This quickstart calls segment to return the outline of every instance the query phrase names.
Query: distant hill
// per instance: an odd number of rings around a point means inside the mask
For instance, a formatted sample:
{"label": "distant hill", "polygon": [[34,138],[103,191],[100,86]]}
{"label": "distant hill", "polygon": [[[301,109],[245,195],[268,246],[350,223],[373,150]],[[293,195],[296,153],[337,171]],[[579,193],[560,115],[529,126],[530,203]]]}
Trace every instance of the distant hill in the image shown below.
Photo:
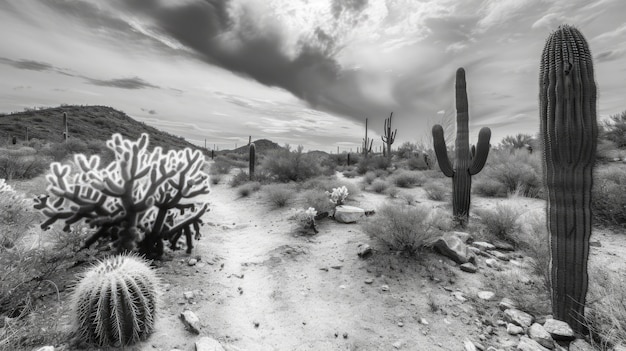
{"label": "distant hill", "polygon": [[200,147],[190,143],[181,137],[175,136],[135,120],[120,111],[104,106],[60,106],[62,107],[51,108],[0,115],[0,138],[7,140],[15,136],[20,140],[25,140],[26,127],[28,127],[29,140],[34,138],[50,142],[63,142],[63,112],[67,113],[68,119],[68,126],[70,138],[77,138],[84,141],[93,140],[105,141],[110,139],[111,135],[115,133],[121,133],[125,138],[138,139],[142,132],[150,135],[150,146],[161,146],[164,150],[175,149],[181,149],[188,147],[195,149]]}
{"label": "distant hill", "polygon": [[[261,139],[257,140],[252,141],[255,145],[256,152],[260,153],[264,153],[271,150],[284,149],[280,145],[276,143],[266,139]],[[220,150],[219,153],[231,153],[244,154],[249,152],[249,147],[247,144],[232,150]]]}

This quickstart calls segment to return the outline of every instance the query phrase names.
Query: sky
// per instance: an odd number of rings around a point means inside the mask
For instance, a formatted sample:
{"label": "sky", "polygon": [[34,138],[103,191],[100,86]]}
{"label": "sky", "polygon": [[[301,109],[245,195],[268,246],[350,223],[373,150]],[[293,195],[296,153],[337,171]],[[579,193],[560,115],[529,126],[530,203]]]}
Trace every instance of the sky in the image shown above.
{"label": "sky", "polygon": [[111,106],[140,121],[183,137],[197,145],[227,149],[246,144],[249,137],[325,151],[356,151],[364,136],[366,117],[376,151],[381,146],[384,121],[393,111],[392,126],[398,130],[394,148],[407,141],[429,143],[433,124],[454,125],[454,76],[458,66],[466,69],[470,114],[470,142],[476,142],[479,128],[487,126],[492,129],[492,146],[508,135],[538,133],[538,81],[540,57],[547,36],[561,24],[576,25],[588,41],[594,59],[595,79],[598,86],[598,114],[601,119],[626,110],[626,0],[166,0],[1,0],[0,9],[0,112],[10,112],[69,104]]}

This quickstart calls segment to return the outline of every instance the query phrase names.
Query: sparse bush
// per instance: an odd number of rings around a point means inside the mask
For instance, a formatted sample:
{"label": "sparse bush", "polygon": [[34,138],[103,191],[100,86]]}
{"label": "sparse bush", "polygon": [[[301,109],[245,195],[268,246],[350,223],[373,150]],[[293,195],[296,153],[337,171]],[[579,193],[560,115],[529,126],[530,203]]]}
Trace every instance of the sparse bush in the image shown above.
{"label": "sparse bush", "polygon": [[379,177],[378,176],[375,172],[371,171],[368,171],[363,177],[364,184],[371,185],[375,179]]}
{"label": "sparse bush", "polygon": [[50,164],[50,159],[42,155],[38,154],[33,150],[33,152],[22,150],[6,150],[0,157],[0,178],[11,180],[14,179],[31,179],[45,172],[48,168]]}
{"label": "sparse bush", "polygon": [[496,292],[497,296],[501,298],[506,297],[514,301],[517,308],[533,315],[545,315],[551,313],[551,306],[549,290],[546,290],[544,285],[540,278],[535,276],[529,276],[522,270],[518,268],[514,268],[509,270],[492,272],[484,281],[486,289]]}
{"label": "sparse bush", "polygon": [[423,187],[427,194],[427,196],[430,200],[439,201],[443,201],[449,193],[449,188],[437,182],[427,182]]}
{"label": "sparse bush", "polygon": [[425,181],[424,175],[420,172],[414,171],[410,171],[400,170],[390,176],[391,181],[397,186],[403,188],[409,188],[417,186],[421,186]]}
{"label": "sparse bush", "polygon": [[222,179],[222,175],[220,174],[212,174],[214,175],[210,175],[210,179],[212,184],[214,185],[218,185],[221,181]]}
{"label": "sparse bush", "polygon": [[507,197],[507,187],[499,181],[493,179],[487,178],[479,178],[472,184],[472,193],[480,195],[486,197]]}
{"label": "sparse bush", "polygon": [[478,210],[476,211],[481,219],[481,223],[485,226],[487,233],[488,233],[499,239],[510,243],[516,246],[519,245],[519,240],[517,235],[520,231],[520,225],[518,222],[521,212],[518,207],[511,203],[500,202],[496,205],[495,210],[486,209]]}
{"label": "sparse bush", "polygon": [[222,156],[218,156],[211,165],[210,168],[210,174],[214,175],[217,174],[228,174],[232,168],[232,163],[226,158]]}
{"label": "sparse bush", "polygon": [[404,251],[414,255],[424,248],[433,244],[434,240],[441,235],[441,227],[440,223],[443,218],[439,218],[440,212],[435,217],[432,210],[426,207],[412,207],[404,205],[390,204],[386,204],[377,210],[377,215],[366,220],[363,226],[364,232],[388,245],[392,249],[398,251]]}
{"label": "sparse bush", "polygon": [[305,190],[312,189],[316,189],[323,193],[327,191],[330,192],[334,188],[338,188],[344,186],[348,189],[348,196],[346,200],[354,200],[355,196],[359,194],[360,192],[357,186],[350,182],[343,181],[339,180],[334,176],[320,176],[308,180],[300,184],[300,188]]}
{"label": "sparse bush", "polygon": [[423,157],[419,157],[415,156],[410,158],[407,161],[407,167],[411,170],[427,170],[428,166],[425,161]]}
{"label": "sparse bush", "polygon": [[252,193],[257,191],[261,188],[261,184],[258,182],[247,182],[239,187],[237,191],[238,191],[238,194],[242,197],[247,197],[251,195]]}
{"label": "sparse bush", "polygon": [[363,175],[369,171],[372,171],[380,169],[386,169],[390,166],[390,162],[386,157],[380,156],[372,156],[374,157],[361,158],[358,163],[356,170],[359,175]]}
{"label": "sparse bush", "polygon": [[401,197],[404,199],[407,205],[412,205],[416,202],[416,198],[414,194],[410,193],[403,193]]}
{"label": "sparse bush", "polygon": [[513,192],[517,189],[521,189],[523,195],[529,197],[539,197],[543,196],[543,188],[541,158],[538,152],[530,153],[524,149],[492,151],[483,170],[477,177],[476,183],[483,179],[489,179],[496,180],[504,186],[507,192]]}
{"label": "sparse bush", "polygon": [[325,212],[329,213],[333,210],[334,206],[329,200],[328,196],[323,192],[319,191],[315,189],[311,189],[303,192],[302,196],[303,196],[306,209],[307,208],[312,207],[319,213],[323,213]]}
{"label": "sparse bush", "polygon": [[238,187],[250,181],[248,173],[241,169],[240,170],[240,171],[231,178],[229,184],[232,187]]}
{"label": "sparse bush", "polygon": [[597,170],[594,176],[594,180],[592,196],[592,207],[594,218],[599,220],[600,223],[611,224],[626,228],[626,166],[620,165],[609,165]]}
{"label": "sparse bush", "polygon": [[385,181],[380,179],[376,179],[372,184],[371,187],[372,191],[373,191],[380,194],[384,192],[389,188],[389,183]]}
{"label": "sparse bush", "polygon": [[399,194],[399,190],[397,187],[393,186],[389,186],[386,191],[385,191],[388,196],[393,199],[397,198],[398,194]]}
{"label": "sparse bush", "polygon": [[602,350],[610,350],[612,346],[615,346],[626,341],[626,281],[623,275],[609,272],[602,268],[598,267],[593,267],[589,275],[590,279],[589,292],[585,317],[585,324],[597,339],[596,341]]}
{"label": "sparse bush", "polygon": [[303,147],[299,146],[295,151],[291,151],[283,149],[271,150],[261,163],[261,168],[270,174],[272,178],[279,182],[302,181],[324,174],[330,174],[334,171],[330,169],[326,169],[321,166],[321,161],[316,157],[310,154],[303,153]]}
{"label": "sparse bush", "polygon": [[280,208],[285,207],[294,196],[294,189],[291,187],[287,187],[283,185],[273,184],[264,187],[267,198],[274,208]]}
{"label": "sparse bush", "polygon": [[352,169],[354,170],[349,170],[345,171],[342,173],[344,177],[349,178],[354,178],[360,175],[359,174],[356,170]]}

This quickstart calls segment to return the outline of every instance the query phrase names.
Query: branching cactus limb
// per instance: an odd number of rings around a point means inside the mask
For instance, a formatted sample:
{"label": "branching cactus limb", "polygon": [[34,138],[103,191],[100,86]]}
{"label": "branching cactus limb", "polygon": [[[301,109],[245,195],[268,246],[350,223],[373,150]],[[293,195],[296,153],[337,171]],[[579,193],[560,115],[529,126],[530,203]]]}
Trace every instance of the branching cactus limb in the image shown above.
{"label": "branching cactus limb", "polygon": [[596,116],[596,87],[591,54],[585,38],[576,28],[565,25],[560,27],[548,37],[542,54],[539,87],[541,137],[543,144],[544,179],[548,193],[547,209],[548,229],[550,234],[552,303],[554,317],[567,322],[577,331],[582,333],[586,331],[583,318],[588,284],[587,266],[592,219],[591,206],[591,195],[598,131]]}
{"label": "branching cactus limb", "polygon": [[490,129],[485,127],[480,130],[477,145],[474,152],[470,151],[469,144],[469,130],[468,121],[469,117],[466,87],[465,72],[463,68],[459,68],[456,73],[456,98],[457,120],[457,134],[455,148],[455,162],[454,167],[448,157],[444,134],[444,128],[440,125],[435,125],[432,129],[434,148],[439,166],[445,176],[452,178],[453,186],[453,215],[461,227],[465,226],[469,217],[471,186],[471,176],[481,171],[487,159],[490,147],[489,143],[491,134]]}
{"label": "branching cactus limb", "polygon": [[392,132],[391,129],[391,125],[393,113],[392,111],[389,118],[385,119],[384,126],[384,133],[381,137],[382,141],[387,145],[386,157],[387,156],[390,161],[391,159],[391,145],[394,143],[397,132],[397,128],[396,130]]}

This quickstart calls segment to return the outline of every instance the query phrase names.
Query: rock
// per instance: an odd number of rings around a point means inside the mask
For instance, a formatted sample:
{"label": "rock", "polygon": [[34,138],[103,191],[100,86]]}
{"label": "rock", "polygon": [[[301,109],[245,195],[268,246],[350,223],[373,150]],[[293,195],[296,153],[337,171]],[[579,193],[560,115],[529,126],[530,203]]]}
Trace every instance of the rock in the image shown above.
{"label": "rock", "polygon": [[509,308],[504,311],[504,316],[506,321],[515,324],[524,328],[527,328],[531,326],[533,321],[533,317],[527,313],[514,308]]}
{"label": "rock", "polygon": [[499,251],[496,250],[489,252],[496,258],[503,261],[509,261],[510,259],[507,255]]}
{"label": "rock", "polygon": [[456,231],[452,232],[452,234],[459,238],[463,243],[467,243],[472,237],[473,236],[469,233],[467,232]]}
{"label": "rock", "polygon": [[507,326],[507,333],[511,335],[516,335],[523,334],[524,332],[524,328],[521,327],[512,323],[508,323]]}
{"label": "rock", "polygon": [[473,342],[468,339],[465,339],[463,343],[464,345],[464,350],[467,351],[477,351],[477,349]]}
{"label": "rock", "polygon": [[45,346],[41,347],[35,350],[38,351],[55,351],[55,347],[53,346]]}
{"label": "rock", "polygon": [[220,343],[216,340],[212,338],[205,336],[198,339],[195,343],[195,350],[198,351],[225,351],[225,350]]}
{"label": "rock", "polygon": [[426,319],[422,318],[421,317],[420,322],[421,324],[425,325],[429,325],[429,323]]}
{"label": "rock", "polygon": [[372,284],[374,280],[372,278],[368,278],[366,279],[365,279],[364,283],[367,284]]}
{"label": "rock", "polygon": [[360,258],[365,258],[369,257],[372,253],[372,248],[367,244],[359,244],[357,253]]}
{"label": "rock", "polygon": [[399,349],[403,346],[403,342],[401,341],[397,341],[392,344],[392,345],[395,349]]}
{"label": "rock", "polygon": [[547,319],[543,326],[546,331],[551,334],[554,340],[572,340],[576,337],[571,327],[565,322],[553,319]]}
{"label": "rock", "polygon": [[613,351],[626,351],[626,341],[624,342],[619,345],[614,346],[614,347]]}
{"label": "rock", "polygon": [[354,223],[356,222],[365,216],[365,212],[363,209],[353,206],[340,205],[336,207],[334,216],[335,220],[341,223]]}
{"label": "rock", "polygon": [[457,299],[457,300],[463,302],[467,301],[467,299],[466,299],[461,291],[456,291],[451,294]]}
{"label": "rock", "polygon": [[521,351],[549,351],[549,349],[545,348],[535,341],[531,339],[526,336],[522,336],[517,346],[516,350]]}
{"label": "rock", "polygon": [[197,259],[193,258],[190,258],[187,262],[187,263],[189,266],[193,266],[197,264],[198,260],[197,262]]}
{"label": "rock", "polygon": [[535,341],[541,345],[549,349],[554,349],[554,341],[550,334],[545,329],[541,324],[535,323],[531,325],[528,331],[528,335],[531,339]]}
{"label": "rock", "polygon": [[456,236],[450,233],[446,233],[438,239],[436,241],[434,244],[434,248],[441,254],[450,258],[456,262],[460,264],[469,262],[470,255],[468,251],[467,245],[460,239]]}
{"label": "rock", "polygon": [[389,286],[387,285],[382,285],[381,288],[382,291],[389,291]]}
{"label": "rock", "polygon": [[569,351],[595,351],[596,349],[586,341],[582,339],[576,339],[569,344]]}
{"label": "rock", "polygon": [[497,248],[492,244],[487,242],[482,241],[472,242],[472,246],[476,247],[483,251],[493,250]]}
{"label": "rock", "polygon": [[468,252],[475,255],[480,255],[484,254],[479,248],[471,246],[468,246]]}
{"label": "rock", "polygon": [[496,259],[492,258],[489,258],[485,260],[485,263],[488,267],[493,268],[495,269],[500,268],[500,264],[498,263]]}
{"label": "rock", "polygon": [[602,247],[602,245],[600,241],[590,241],[589,244],[592,247]]}
{"label": "rock", "polygon": [[198,334],[200,333],[200,321],[196,314],[189,310],[184,310],[180,315],[180,317],[185,326],[189,331],[193,333]]}
{"label": "rock", "polygon": [[344,266],[339,264],[338,265],[334,265],[330,267],[337,270],[338,270],[342,268]]}
{"label": "rock", "polygon": [[402,322],[398,322],[397,325],[399,327],[404,327],[404,323]]}
{"label": "rock", "polygon": [[188,300],[190,300],[194,298],[195,296],[193,291],[187,291],[183,293],[184,298]]}
{"label": "rock", "polygon": [[495,249],[503,251],[515,251],[515,247],[511,244],[507,242],[502,241],[498,241],[493,243]]}
{"label": "rock", "polygon": [[463,263],[460,267],[461,270],[465,272],[471,273],[475,273],[477,271],[477,267],[473,264],[468,262],[467,263]]}
{"label": "rock", "polygon": [[487,301],[492,299],[495,295],[495,293],[490,291],[479,291],[477,294],[477,295],[480,299],[485,300]]}

